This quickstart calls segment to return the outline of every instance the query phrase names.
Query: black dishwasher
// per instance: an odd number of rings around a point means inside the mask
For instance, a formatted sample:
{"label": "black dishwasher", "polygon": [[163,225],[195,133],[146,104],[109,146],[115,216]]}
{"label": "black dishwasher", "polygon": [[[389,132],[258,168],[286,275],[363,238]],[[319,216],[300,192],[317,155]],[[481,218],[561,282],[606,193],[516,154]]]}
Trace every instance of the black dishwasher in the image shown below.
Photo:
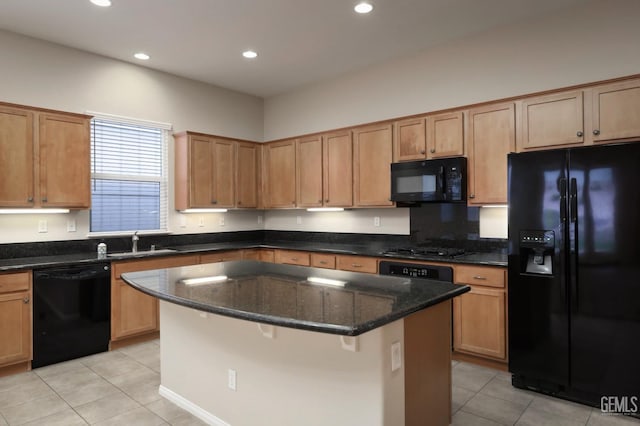
{"label": "black dishwasher", "polygon": [[108,350],[110,335],[110,263],[98,263],[97,264],[81,265],[45,269],[34,271],[33,296],[33,356],[32,367],[35,368]]}

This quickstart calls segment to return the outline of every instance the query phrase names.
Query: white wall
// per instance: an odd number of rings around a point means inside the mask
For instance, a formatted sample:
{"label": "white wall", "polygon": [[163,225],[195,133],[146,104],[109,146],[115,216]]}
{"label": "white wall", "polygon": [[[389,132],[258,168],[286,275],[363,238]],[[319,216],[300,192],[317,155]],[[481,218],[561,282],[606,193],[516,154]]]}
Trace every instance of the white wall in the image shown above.
{"label": "white wall", "polygon": [[586,5],[545,18],[496,29],[420,52],[414,56],[348,74],[336,79],[312,85],[265,100],[265,141],[459,106],[557,88],[635,74],[640,71],[640,57],[637,53],[640,36],[640,3],[636,0],[596,0]]}
{"label": "white wall", "polygon": [[[150,69],[7,32],[0,31],[0,50],[3,59],[0,68],[0,101],[80,113],[93,111],[155,121],[171,123],[175,131],[190,130],[258,141],[263,139],[263,100],[258,98],[159,72]],[[16,216],[0,215],[0,243],[74,239],[85,238],[89,228],[89,213],[84,211],[65,215],[38,215]],[[225,215],[225,226],[219,226],[219,216],[212,214],[204,215],[204,227],[197,226],[196,217],[190,217],[185,227],[181,227],[179,216],[173,209],[173,197],[170,195],[170,229],[177,233],[232,231],[257,228],[257,212],[230,212]],[[170,194],[173,194],[173,143],[170,147]],[[37,233],[39,220],[48,221],[48,233]],[[67,232],[66,223],[71,219],[76,220],[77,232]]]}

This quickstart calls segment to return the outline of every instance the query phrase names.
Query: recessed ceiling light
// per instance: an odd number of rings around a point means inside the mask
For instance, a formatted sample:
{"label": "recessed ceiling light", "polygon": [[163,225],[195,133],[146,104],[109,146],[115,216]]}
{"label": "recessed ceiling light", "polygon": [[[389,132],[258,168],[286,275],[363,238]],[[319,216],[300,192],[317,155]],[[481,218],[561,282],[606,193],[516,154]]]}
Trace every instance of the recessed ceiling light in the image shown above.
{"label": "recessed ceiling light", "polygon": [[134,54],[134,57],[140,60],[149,60],[150,58],[150,56],[148,54],[141,52]]}
{"label": "recessed ceiling light", "polygon": [[111,6],[111,1],[109,0],[90,0],[92,4],[103,7],[107,7]]}
{"label": "recessed ceiling light", "polygon": [[373,6],[369,3],[365,2],[361,2],[355,6],[354,9],[357,13],[364,14],[371,12],[373,10]]}
{"label": "recessed ceiling light", "polygon": [[256,52],[251,50],[247,50],[242,53],[243,57],[251,59],[255,58],[259,55]]}

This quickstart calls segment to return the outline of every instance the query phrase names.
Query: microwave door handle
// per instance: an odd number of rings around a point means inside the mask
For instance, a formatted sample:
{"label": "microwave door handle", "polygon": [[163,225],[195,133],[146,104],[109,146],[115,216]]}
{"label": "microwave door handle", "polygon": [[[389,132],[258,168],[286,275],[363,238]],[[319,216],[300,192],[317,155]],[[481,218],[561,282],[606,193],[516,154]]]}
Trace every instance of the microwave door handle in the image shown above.
{"label": "microwave door handle", "polygon": [[444,189],[446,188],[446,177],[445,173],[444,168],[443,166],[440,166],[438,175],[440,176],[440,189],[439,187],[440,193],[444,194],[445,193]]}

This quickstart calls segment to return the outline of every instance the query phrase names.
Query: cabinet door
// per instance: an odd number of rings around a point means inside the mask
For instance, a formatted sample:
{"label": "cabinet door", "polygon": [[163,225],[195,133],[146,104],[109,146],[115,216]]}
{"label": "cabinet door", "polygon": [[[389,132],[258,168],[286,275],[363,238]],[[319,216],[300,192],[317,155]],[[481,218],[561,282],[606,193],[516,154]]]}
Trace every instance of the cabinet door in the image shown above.
{"label": "cabinet door", "polygon": [[39,119],[39,146],[40,203],[44,207],[90,208],[90,139],[89,120],[84,118],[54,114],[42,113]]}
{"label": "cabinet door", "polygon": [[592,133],[594,142],[604,142],[621,139],[640,137],[640,79],[625,82],[599,86],[592,89],[593,97],[593,128]]}
{"label": "cabinet door", "polygon": [[295,140],[289,140],[280,142],[270,143],[265,146],[265,188],[267,193],[265,195],[265,207],[270,208],[290,208],[295,207],[296,191],[295,173],[296,167],[296,157]]}
{"label": "cabinet door", "polygon": [[323,202],[323,158],[322,139],[319,135],[307,138],[301,139],[297,141],[296,173],[297,203],[297,207],[313,207],[322,206]]}
{"label": "cabinet door", "polygon": [[235,142],[221,139],[214,140],[213,153],[214,162],[213,167],[213,203],[215,207],[226,208],[235,206]]}
{"label": "cabinet door", "polygon": [[421,118],[413,119],[400,121],[395,124],[396,136],[394,144],[394,161],[406,161],[424,159],[426,158],[426,146],[425,119]]}
{"label": "cabinet door", "polygon": [[447,157],[462,156],[464,152],[463,127],[463,111],[436,115],[427,117],[427,149],[428,147],[427,157],[431,159]]}
{"label": "cabinet door", "polygon": [[124,337],[156,331],[158,328],[158,300],[133,288],[121,280],[117,279],[112,286],[112,303],[117,305],[112,306],[111,337],[112,340],[117,340]]}
{"label": "cabinet door", "polygon": [[583,91],[573,91],[525,99],[522,104],[522,137],[517,150],[522,151],[539,148],[581,144],[584,142]]}
{"label": "cabinet door", "polygon": [[356,128],[353,133],[354,159],[354,184],[355,206],[392,206],[393,204],[390,200],[390,165],[392,161],[392,124],[385,125]]}
{"label": "cabinet door", "polygon": [[453,299],[454,319],[454,349],[462,351],[503,360],[506,360],[505,295],[504,290],[487,289],[473,286],[471,291]]}
{"label": "cabinet door", "polygon": [[236,201],[237,207],[246,208],[256,208],[258,204],[258,187],[259,165],[259,158],[258,154],[259,148],[255,143],[239,142],[237,146],[236,163]]}
{"label": "cabinet door", "polygon": [[33,130],[33,113],[25,110],[5,107],[0,107],[0,207],[32,207],[34,200],[34,168],[33,153],[34,149]]}
{"label": "cabinet door", "polygon": [[349,207],[353,205],[353,152],[351,131],[329,134],[324,136],[323,148],[324,152],[323,158],[324,162],[323,168],[324,172],[324,205],[328,207]]}
{"label": "cabinet door", "polygon": [[31,332],[32,328],[31,319],[31,309],[30,292],[18,292],[12,293],[0,294],[0,366],[31,360]]}
{"label": "cabinet door", "polygon": [[208,263],[212,263],[233,261],[242,260],[243,258],[243,254],[242,250],[233,250],[231,251],[217,252],[205,254],[200,255],[200,263],[204,264]]}
{"label": "cabinet door", "polygon": [[189,136],[189,165],[188,169],[189,177],[189,208],[211,208],[215,207],[214,184],[214,142],[205,136]]}
{"label": "cabinet door", "polygon": [[515,150],[515,112],[513,103],[486,106],[470,110],[469,115],[469,122],[468,181],[469,205],[495,204],[507,204],[507,154]]}

